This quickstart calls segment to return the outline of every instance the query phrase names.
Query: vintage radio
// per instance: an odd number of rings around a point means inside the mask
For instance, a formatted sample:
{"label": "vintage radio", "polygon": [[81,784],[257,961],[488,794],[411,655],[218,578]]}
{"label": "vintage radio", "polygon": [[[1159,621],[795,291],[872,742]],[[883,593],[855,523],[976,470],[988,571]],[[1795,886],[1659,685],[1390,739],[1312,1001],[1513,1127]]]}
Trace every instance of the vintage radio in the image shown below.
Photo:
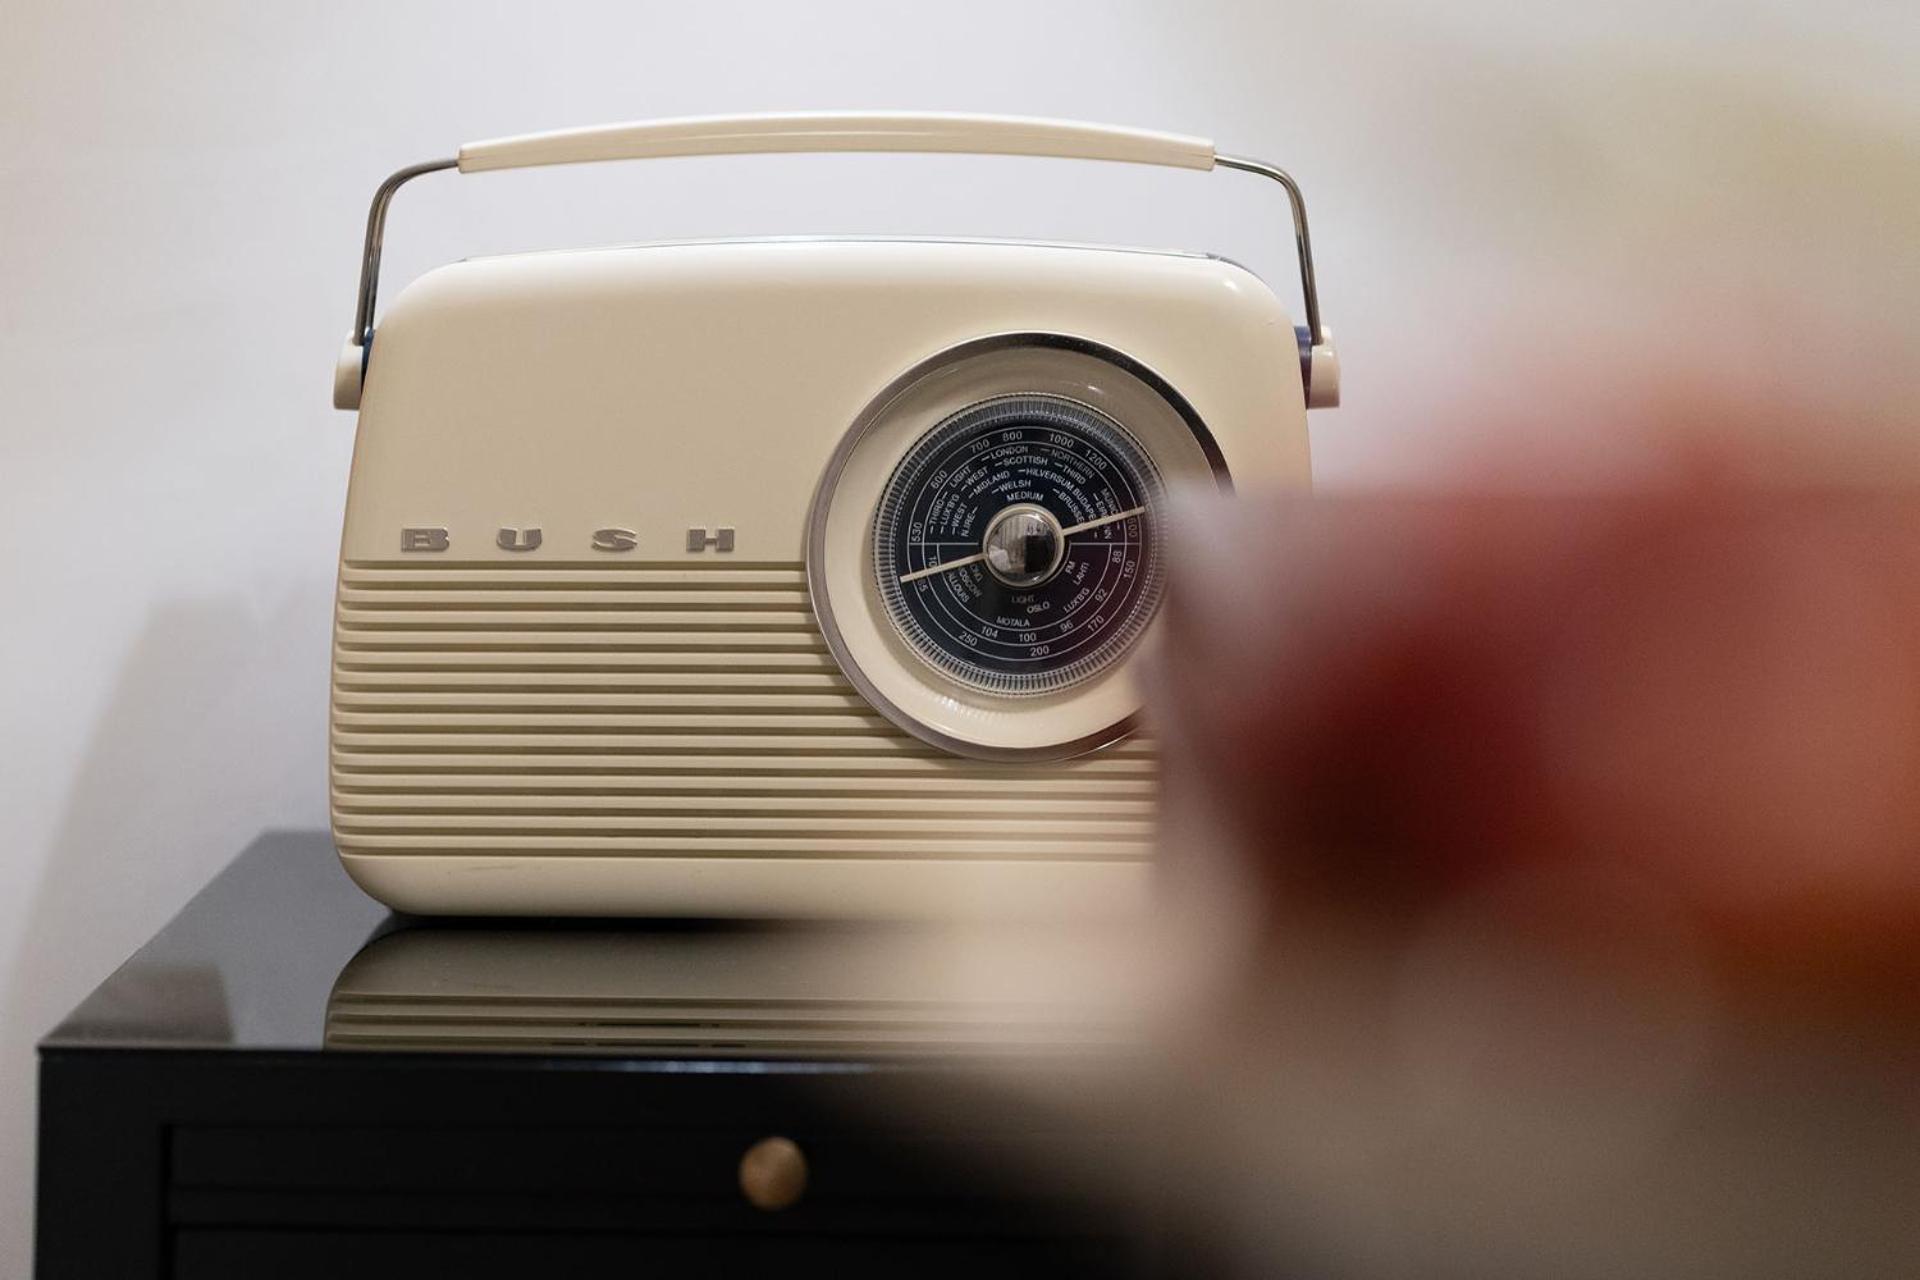
{"label": "vintage radio", "polygon": [[[360,411],[340,561],[331,706],[331,823],[346,868],[371,894],[400,909],[426,913],[801,915],[945,912],[989,904],[1106,911],[1137,895],[1151,849],[1157,772],[1152,744],[1133,735],[1140,700],[1131,671],[1180,572],[1166,550],[1166,495],[1186,486],[1243,492],[1308,484],[1307,408],[1338,401],[1338,364],[1319,321],[1304,205],[1286,173],[1187,137],[1078,123],[951,115],[809,114],[669,120],[487,141],[397,173],[378,189],[369,218],[356,325],[336,372],[335,404]],[[1054,244],[864,238],[735,240],[524,254],[448,264],[411,283],[373,325],[385,211],[400,185],[425,173],[689,155],[830,151],[973,152],[1242,170],[1280,182],[1289,196],[1305,296],[1301,328],[1262,280],[1218,255]]]}

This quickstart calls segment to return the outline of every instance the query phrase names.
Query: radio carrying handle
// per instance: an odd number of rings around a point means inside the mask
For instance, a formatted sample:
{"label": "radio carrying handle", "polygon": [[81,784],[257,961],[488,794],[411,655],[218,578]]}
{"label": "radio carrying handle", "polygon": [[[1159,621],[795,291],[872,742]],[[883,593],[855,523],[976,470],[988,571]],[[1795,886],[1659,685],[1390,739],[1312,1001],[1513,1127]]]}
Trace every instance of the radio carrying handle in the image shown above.
{"label": "radio carrying handle", "polygon": [[335,374],[335,407],[356,408],[371,346],[386,214],[399,187],[424,174],[453,169],[470,173],[561,164],[703,155],[820,152],[969,153],[1101,160],[1202,170],[1231,168],[1279,182],[1290,202],[1307,324],[1299,335],[1302,371],[1309,408],[1338,403],[1338,363],[1321,321],[1306,210],[1298,184],[1284,170],[1257,160],[1219,154],[1211,141],[1188,136],[1098,124],[1021,117],[938,113],[778,113],[678,118],[538,133],[464,144],[455,157],[411,165],[393,174],[377,189],[368,214],[354,328]]}

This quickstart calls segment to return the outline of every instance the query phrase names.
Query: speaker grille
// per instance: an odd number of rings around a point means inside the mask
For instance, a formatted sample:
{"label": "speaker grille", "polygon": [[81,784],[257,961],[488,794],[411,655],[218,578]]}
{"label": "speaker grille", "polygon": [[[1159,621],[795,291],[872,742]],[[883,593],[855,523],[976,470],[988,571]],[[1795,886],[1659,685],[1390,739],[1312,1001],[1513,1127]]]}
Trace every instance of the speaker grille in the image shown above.
{"label": "speaker grille", "polygon": [[331,760],[333,824],[338,845],[347,854],[543,854],[1135,860],[1148,856],[1157,773],[1150,746],[1136,739],[1084,760],[1035,767],[961,760],[908,736],[871,708],[837,671],[808,607],[804,567],[794,563],[736,563],[694,570],[679,564],[436,562],[347,561],[342,567],[334,648]]}

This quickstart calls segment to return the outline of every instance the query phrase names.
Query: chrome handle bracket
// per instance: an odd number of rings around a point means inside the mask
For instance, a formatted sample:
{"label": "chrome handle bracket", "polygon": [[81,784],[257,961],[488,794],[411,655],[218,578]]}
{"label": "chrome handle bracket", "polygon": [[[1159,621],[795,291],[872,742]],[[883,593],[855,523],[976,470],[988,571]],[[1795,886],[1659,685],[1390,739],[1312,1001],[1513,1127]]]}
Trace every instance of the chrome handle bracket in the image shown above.
{"label": "chrome handle bracket", "polygon": [[457,160],[450,158],[411,165],[392,174],[377,189],[370,207],[366,228],[357,298],[357,307],[352,336],[354,343],[364,349],[370,347],[372,335],[386,219],[392,199],[401,186],[417,177],[457,167]]}
{"label": "chrome handle bracket", "polygon": [[1325,336],[1322,326],[1308,220],[1303,196],[1297,183],[1286,171],[1265,162],[1248,158],[1219,154],[1215,159],[1216,166],[1255,174],[1279,183],[1285,190],[1290,204],[1304,303],[1306,326],[1311,344],[1317,346],[1324,344]]}

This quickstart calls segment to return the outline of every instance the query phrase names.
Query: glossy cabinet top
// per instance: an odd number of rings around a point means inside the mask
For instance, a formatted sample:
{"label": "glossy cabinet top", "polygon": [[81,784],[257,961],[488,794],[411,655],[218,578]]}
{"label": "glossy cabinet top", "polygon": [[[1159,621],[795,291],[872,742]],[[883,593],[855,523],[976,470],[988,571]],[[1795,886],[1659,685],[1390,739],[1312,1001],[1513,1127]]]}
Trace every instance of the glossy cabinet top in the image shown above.
{"label": "glossy cabinet top", "polygon": [[1115,1003],[1089,995],[1113,989],[1111,954],[1084,937],[965,933],[899,926],[673,921],[424,920],[394,916],[350,883],[324,832],[270,832],[260,837],[44,1039],[43,1048],[502,1053],[686,1062],[974,1060],[982,1055],[1098,1049],[1115,1043]]}

